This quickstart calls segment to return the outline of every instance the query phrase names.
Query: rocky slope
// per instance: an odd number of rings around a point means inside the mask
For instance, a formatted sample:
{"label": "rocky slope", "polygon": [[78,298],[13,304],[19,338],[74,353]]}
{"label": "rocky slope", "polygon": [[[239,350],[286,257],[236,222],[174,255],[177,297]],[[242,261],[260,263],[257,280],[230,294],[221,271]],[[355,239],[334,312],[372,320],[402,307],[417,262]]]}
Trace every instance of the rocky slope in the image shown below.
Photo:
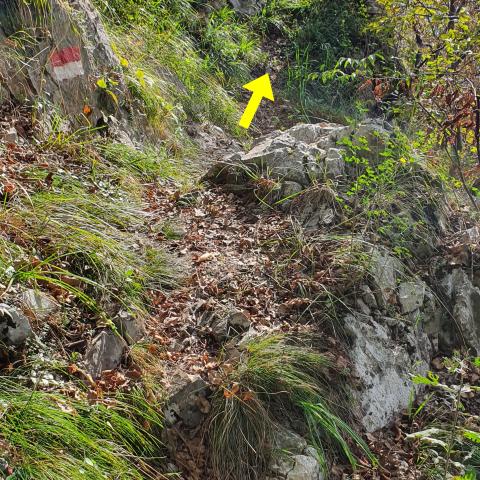
{"label": "rocky slope", "polygon": [[[391,476],[386,476],[378,440],[425,391],[425,384],[412,383],[412,375],[426,376],[439,356],[457,350],[480,356],[480,229],[472,213],[452,202],[450,191],[397,128],[375,119],[351,127],[332,123],[301,124],[257,138],[245,153],[240,143],[209,123],[189,125],[206,187],[181,188],[172,171],[186,167],[141,153],[140,142],[125,157],[124,145],[149,138],[141,106],[132,100],[121,66],[94,8],[85,0],[67,3],[54,1],[45,17],[30,16],[24,4],[3,0],[0,18],[2,120],[0,124],[1,198],[3,202],[0,257],[0,337],[3,373],[47,391],[62,389],[75,396],[85,388],[91,401],[142,385],[152,406],[161,400],[165,429],[154,434],[167,446],[168,460],[146,479],[174,472],[186,479],[215,478],[289,480],[319,480],[325,478],[407,478],[417,467],[389,464]],[[51,106],[69,117],[70,128],[101,127],[102,136],[93,130],[84,142],[56,135]],[[20,24],[40,41],[19,51],[12,35]],[[6,463],[15,464],[15,449],[0,437]],[[32,121],[31,104],[40,101],[39,122]],[[240,414],[228,418],[228,408],[238,402]],[[377,467],[367,444],[381,457]],[[38,25],[47,19],[54,20],[49,30]],[[166,266],[181,271],[177,276],[165,271]],[[312,430],[312,418],[322,418]],[[155,168],[169,166],[165,175]],[[54,367],[62,364],[68,375]]]}

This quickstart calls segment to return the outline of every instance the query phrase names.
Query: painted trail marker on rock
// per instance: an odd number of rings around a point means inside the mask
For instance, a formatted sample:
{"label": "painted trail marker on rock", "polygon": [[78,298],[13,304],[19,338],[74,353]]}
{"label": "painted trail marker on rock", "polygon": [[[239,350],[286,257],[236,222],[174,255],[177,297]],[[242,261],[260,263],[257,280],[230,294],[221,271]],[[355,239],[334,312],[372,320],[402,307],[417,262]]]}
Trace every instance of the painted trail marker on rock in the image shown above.
{"label": "painted trail marker on rock", "polygon": [[274,102],[274,97],[271,85],[269,74],[266,74],[244,85],[243,88],[252,91],[253,93],[241,118],[239,124],[242,128],[248,129],[264,97]]}
{"label": "painted trail marker on rock", "polygon": [[54,50],[51,55],[50,60],[56,80],[62,81],[74,78],[79,76],[84,75],[84,71],[81,56],[80,46],[71,46],[60,50]]}

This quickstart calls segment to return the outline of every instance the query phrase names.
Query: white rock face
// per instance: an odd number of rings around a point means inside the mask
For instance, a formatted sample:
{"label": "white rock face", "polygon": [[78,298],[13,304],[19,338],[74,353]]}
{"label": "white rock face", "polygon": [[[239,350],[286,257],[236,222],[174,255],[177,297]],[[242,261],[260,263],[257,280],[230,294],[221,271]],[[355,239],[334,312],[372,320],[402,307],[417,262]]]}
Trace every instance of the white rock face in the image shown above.
{"label": "white rock face", "polygon": [[415,373],[424,374],[428,371],[432,352],[431,344],[427,335],[421,330],[406,322],[399,320],[385,317],[377,321],[371,317],[359,314],[352,315],[348,314],[344,320],[345,328],[351,339],[350,358],[354,366],[355,371],[362,383],[362,388],[356,394],[363,411],[362,423],[367,431],[371,432],[383,427],[389,423],[397,413],[408,406],[411,397],[412,385],[410,375]]}

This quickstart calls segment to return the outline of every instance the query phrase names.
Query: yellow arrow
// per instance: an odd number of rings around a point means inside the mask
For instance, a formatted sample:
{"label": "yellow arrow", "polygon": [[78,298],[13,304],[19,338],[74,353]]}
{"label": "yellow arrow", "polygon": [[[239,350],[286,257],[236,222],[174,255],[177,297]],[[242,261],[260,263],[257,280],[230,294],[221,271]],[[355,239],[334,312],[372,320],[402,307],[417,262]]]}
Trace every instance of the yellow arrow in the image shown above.
{"label": "yellow arrow", "polygon": [[248,129],[261,103],[263,97],[264,97],[274,102],[274,97],[271,85],[269,74],[266,74],[244,85],[243,88],[252,91],[253,93],[241,118],[239,124],[242,128]]}

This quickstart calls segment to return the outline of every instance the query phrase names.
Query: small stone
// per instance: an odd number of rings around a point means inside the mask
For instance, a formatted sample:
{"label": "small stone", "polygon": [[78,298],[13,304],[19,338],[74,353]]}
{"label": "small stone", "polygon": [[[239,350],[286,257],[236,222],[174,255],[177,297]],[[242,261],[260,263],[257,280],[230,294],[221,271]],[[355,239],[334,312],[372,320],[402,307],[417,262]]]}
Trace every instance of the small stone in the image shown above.
{"label": "small stone", "polygon": [[357,298],[355,302],[356,308],[359,312],[365,315],[370,315],[371,313],[371,311],[367,304],[360,298]]}
{"label": "small stone", "polygon": [[124,339],[118,334],[110,330],[104,330],[94,337],[85,355],[85,360],[87,371],[91,374],[93,378],[99,378],[103,371],[113,370],[119,367],[122,361],[127,345]]}
{"label": "small stone", "polygon": [[6,131],[1,134],[1,138],[5,144],[16,144],[18,141],[18,135],[16,130],[13,126]]}
{"label": "small stone", "polygon": [[378,305],[375,296],[372,291],[370,287],[367,285],[361,285],[360,288],[360,292],[361,290],[362,297],[366,305],[372,309],[377,309]]}
{"label": "small stone", "polygon": [[114,318],[113,321],[120,333],[129,345],[131,345],[139,341],[146,336],[145,320],[139,315],[135,315],[128,312],[124,310],[120,310]]}
{"label": "small stone", "polygon": [[310,456],[301,455],[297,455],[293,457],[295,463],[293,468],[287,475],[286,480],[321,480],[322,477],[319,462],[314,458]]}
{"label": "small stone", "polygon": [[28,318],[22,313],[14,307],[2,303],[0,306],[0,344],[4,344],[7,346],[21,346],[33,333]]}
{"label": "small stone", "polygon": [[251,324],[251,320],[249,315],[245,312],[241,311],[238,311],[231,314],[228,319],[228,323],[230,327],[238,331],[239,330],[243,331],[248,329]]}
{"label": "small stone", "polygon": [[205,408],[207,400],[206,401],[207,383],[198,375],[192,375],[179,371],[173,375],[169,391],[170,396],[167,402],[167,407],[165,413],[165,420],[170,426],[181,420],[188,428],[193,428],[199,425],[203,420],[208,409]]}
{"label": "small stone", "polygon": [[45,320],[59,310],[60,306],[54,298],[49,295],[38,290],[29,289],[22,293],[22,301],[25,306],[25,310],[38,320]]}
{"label": "small stone", "polygon": [[294,454],[302,454],[307,447],[307,442],[304,438],[292,431],[285,428],[279,428],[279,430],[275,433],[274,442],[275,449],[282,451],[287,452]]}
{"label": "small stone", "polygon": [[476,226],[466,230],[465,231],[462,236],[462,241],[471,245],[477,246],[480,245],[480,227]]}
{"label": "small stone", "polygon": [[210,322],[209,326],[211,330],[211,334],[217,342],[221,343],[228,339],[228,335],[229,331],[227,318],[221,314],[214,313],[210,318]]}
{"label": "small stone", "polygon": [[424,302],[426,285],[422,282],[404,282],[399,285],[399,300],[401,308],[402,314],[407,314],[412,312],[422,307]]}

